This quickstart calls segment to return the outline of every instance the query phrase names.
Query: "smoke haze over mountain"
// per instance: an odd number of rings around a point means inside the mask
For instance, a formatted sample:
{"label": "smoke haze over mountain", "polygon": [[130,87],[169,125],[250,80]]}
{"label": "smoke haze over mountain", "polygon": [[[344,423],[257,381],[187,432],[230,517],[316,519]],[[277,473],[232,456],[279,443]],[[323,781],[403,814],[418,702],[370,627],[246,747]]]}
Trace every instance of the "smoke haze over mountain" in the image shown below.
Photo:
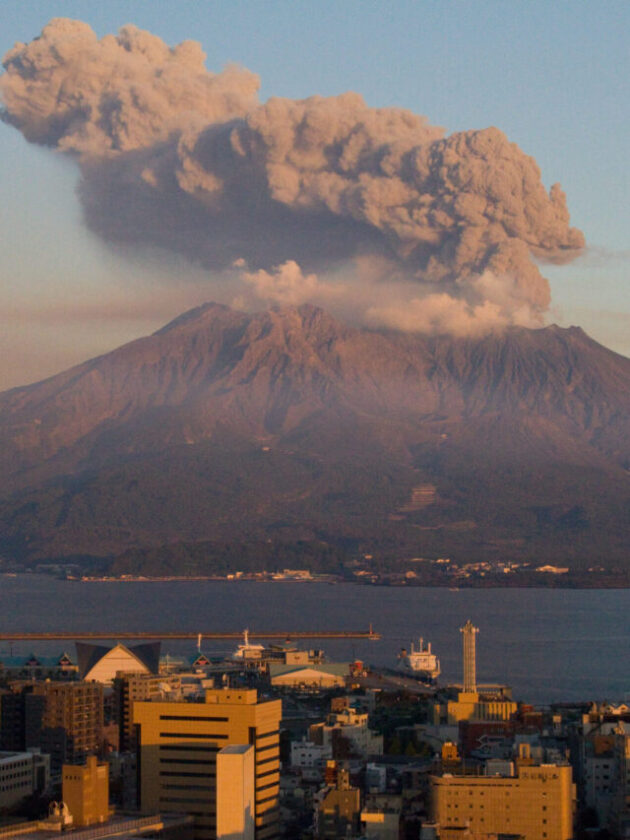
{"label": "smoke haze over mountain", "polygon": [[557,184],[545,190],[537,164],[495,128],[446,135],[423,118],[400,108],[369,108],[357,93],[293,100],[274,98],[258,104],[258,77],[235,65],[215,74],[206,71],[201,46],[189,40],[171,49],[161,39],[129,25],[99,40],[87,24],[58,18],[51,21],[31,44],[17,44],[4,58],[0,89],[4,119],[19,129],[26,139],[75,156],[81,169],[80,194],[86,223],[105,240],[137,247],[156,246],[178,253],[208,269],[208,298],[219,296],[249,309],[268,302],[297,304],[310,300],[359,321],[411,331],[475,334],[508,325],[538,326],[549,304],[549,287],[535,260],[562,262],[572,259],[585,244],[581,232],[571,227],[564,194]]}

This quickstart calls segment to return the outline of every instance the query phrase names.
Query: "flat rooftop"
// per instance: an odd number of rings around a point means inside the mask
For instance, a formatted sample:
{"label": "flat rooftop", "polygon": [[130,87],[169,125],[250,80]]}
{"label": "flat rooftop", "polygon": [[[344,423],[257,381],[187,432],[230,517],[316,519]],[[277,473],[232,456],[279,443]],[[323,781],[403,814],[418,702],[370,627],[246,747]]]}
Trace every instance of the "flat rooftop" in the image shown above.
{"label": "flat rooftop", "polygon": [[[63,837],[75,840],[107,840],[107,838],[123,838],[137,836],[146,833],[154,833],[164,828],[172,828],[180,825],[193,824],[193,818],[185,814],[177,814],[169,813],[137,818],[122,816],[115,816],[106,823],[83,828],[74,829],[68,826],[62,833]],[[44,820],[36,822],[14,824],[0,829],[0,840],[8,840],[8,838],[28,838],[28,840],[49,840],[60,837],[60,832],[52,828],[46,828]]]}

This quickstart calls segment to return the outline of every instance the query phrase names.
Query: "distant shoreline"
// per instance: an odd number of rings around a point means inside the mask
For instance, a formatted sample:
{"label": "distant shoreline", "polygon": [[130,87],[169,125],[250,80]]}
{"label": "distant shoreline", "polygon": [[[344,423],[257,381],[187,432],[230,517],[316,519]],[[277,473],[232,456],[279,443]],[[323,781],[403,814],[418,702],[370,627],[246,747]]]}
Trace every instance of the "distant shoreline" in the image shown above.
{"label": "distant shoreline", "polygon": [[126,576],[66,576],[43,571],[20,571],[16,572],[0,572],[0,577],[27,577],[31,576],[52,577],[74,583],[145,583],[206,582],[276,584],[300,584],[349,585],[375,587],[391,589],[413,589],[417,588],[436,589],[447,589],[455,592],[474,589],[553,589],[576,590],[616,590],[630,589],[630,580],[606,574],[571,575],[547,574],[541,575],[529,574],[527,580],[516,580],[516,575],[508,579],[498,577],[457,580],[430,580],[399,581],[354,579],[325,575],[309,577],[235,576],[216,575]]}

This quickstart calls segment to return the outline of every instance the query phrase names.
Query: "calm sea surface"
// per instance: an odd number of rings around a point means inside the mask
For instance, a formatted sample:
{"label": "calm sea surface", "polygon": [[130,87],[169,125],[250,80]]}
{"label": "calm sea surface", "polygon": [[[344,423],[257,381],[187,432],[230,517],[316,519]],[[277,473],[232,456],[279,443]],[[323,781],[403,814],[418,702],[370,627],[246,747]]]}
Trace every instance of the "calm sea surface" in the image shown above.
{"label": "calm sea surface", "polygon": [[[33,574],[14,577],[0,576],[0,631],[183,631],[300,630],[363,630],[371,623],[383,638],[377,642],[347,640],[303,643],[312,646],[323,646],[330,659],[361,658],[370,663],[393,666],[399,649],[421,635],[432,643],[442,662],[442,681],[461,680],[461,640],[459,629],[469,617],[480,629],[477,645],[478,681],[510,683],[516,698],[542,704],[554,700],[602,699],[619,700],[630,696],[630,590],[539,590],[529,589],[463,590],[373,587],[348,584],[198,581],[184,582],[71,582]],[[43,654],[61,652],[64,642],[44,643],[13,643],[14,655],[38,650]],[[174,642],[163,644],[163,652],[181,653],[194,650],[194,643]],[[202,648],[209,653],[234,649],[235,645],[206,641]],[[8,643],[0,642],[0,658],[9,651]]]}

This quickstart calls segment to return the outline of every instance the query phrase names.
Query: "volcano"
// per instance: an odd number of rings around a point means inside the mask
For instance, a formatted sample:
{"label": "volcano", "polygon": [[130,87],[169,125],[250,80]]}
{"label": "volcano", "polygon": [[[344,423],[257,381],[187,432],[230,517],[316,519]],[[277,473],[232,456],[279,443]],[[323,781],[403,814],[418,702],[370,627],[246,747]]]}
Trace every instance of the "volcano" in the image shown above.
{"label": "volcano", "polygon": [[27,562],[48,558],[115,558],[129,551],[150,552],[178,545],[316,545],[388,559],[412,557],[560,562],[573,567],[626,567],[630,529],[630,361],[596,343],[579,328],[512,329],[480,338],[417,335],[351,327],[310,305],[249,314],[208,303],[178,317],[156,333],[38,383],[0,393],[0,552],[5,559]]}

